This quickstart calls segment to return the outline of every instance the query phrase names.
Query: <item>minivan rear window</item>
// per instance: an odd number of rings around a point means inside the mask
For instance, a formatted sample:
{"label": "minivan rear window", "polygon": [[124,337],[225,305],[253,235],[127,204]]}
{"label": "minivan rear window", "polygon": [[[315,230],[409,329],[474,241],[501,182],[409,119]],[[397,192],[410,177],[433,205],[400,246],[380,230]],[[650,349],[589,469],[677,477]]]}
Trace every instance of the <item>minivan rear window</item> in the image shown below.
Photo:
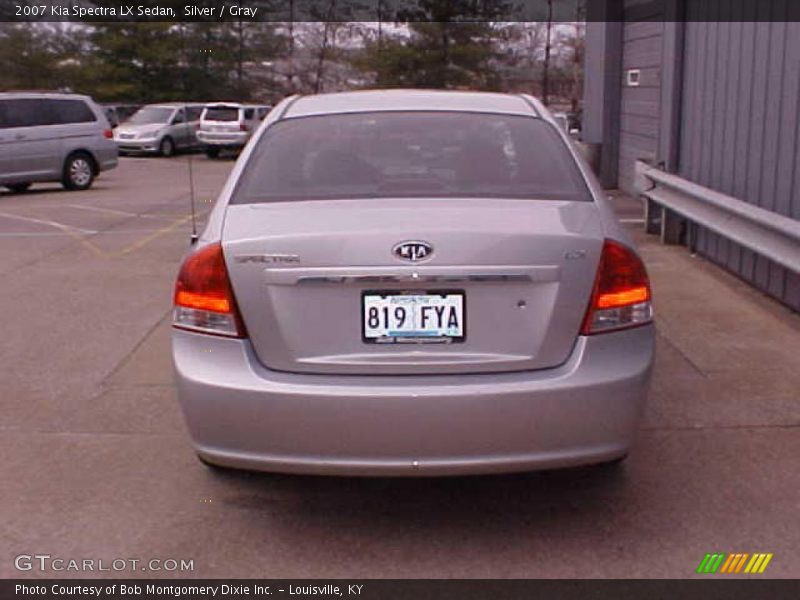
{"label": "minivan rear window", "polygon": [[221,121],[239,121],[239,107],[207,107],[205,113],[204,120]]}
{"label": "minivan rear window", "polygon": [[415,112],[378,112],[314,116],[286,119],[271,126],[259,141],[244,170],[231,203],[240,204],[276,201],[352,198],[413,197],[480,197],[563,200],[592,200],[577,164],[553,126],[537,118],[514,115],[439,111]]}

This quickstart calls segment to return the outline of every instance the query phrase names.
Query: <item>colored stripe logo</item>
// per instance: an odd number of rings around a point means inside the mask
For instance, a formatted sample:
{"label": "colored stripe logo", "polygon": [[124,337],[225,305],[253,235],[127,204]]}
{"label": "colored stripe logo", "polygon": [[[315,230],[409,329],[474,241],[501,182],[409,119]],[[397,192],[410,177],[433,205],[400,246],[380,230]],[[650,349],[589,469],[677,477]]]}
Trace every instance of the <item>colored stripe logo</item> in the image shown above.
{"label": "colored stripe logo", "polygon": [[696,572],[700,574],[737,574],[741,573],[748,574],[763,574],[767,566],[773,557],[773,553],[732,553],[728,554],[724,553],[707,553],[697,568]]}

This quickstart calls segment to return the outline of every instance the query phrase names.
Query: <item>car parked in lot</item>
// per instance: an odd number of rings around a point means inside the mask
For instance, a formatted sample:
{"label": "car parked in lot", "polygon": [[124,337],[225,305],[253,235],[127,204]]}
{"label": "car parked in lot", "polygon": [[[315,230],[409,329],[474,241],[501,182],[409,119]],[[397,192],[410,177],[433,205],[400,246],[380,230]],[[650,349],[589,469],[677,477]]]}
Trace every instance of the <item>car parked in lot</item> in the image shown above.
{"label": "car parked in lot", "polygon": [[643,264],[614,215],[594,177],[542,103],[526,95],[398,90],[291,97],[277,106],[240,157],[211,214],[206,230],[179,270],[174,297],[172,349],[179,398],[197,455],[207,463],[220,466],[315,474],[424,475],[509,472],[617,461],[628,453],[644,403],[654,357],[650,283]]}
{"label": "car parked in lot", "polygon": [[121,153],[143,153],[158,154],[162,156],[172,156],[177,150],[194,148],[198,145],[197,132],[203,104],[171,103],[144,105],[114,131],[114,139]]}
{"label": "car parked in lot", "polygon": [[117,149],[111,138],[112,131],[102,109],[87,96],[73,94],[12,92],[0,94],[0,184],[15,192],[25,191],[32,183],[41,182],[60,181],[66,189],[83,190],[90,187],[94,179],[100,172],[117,166]]}
{"label": "car parked in lot", "polygon": [[102,105],[102,108],[107,119],[112,129],[117,127],[120,124],[121,120],[117,110],[116,106],[112,105]]}
{"label": "car parked in lot", "polygon": [[222,150],[232,150],[237,151],[244,147],[270,109],[267,105],[247,105],[235,103],[213,103],[207,105],[202,112],[198,134],[199,141],[205,145],[206,154],[210,158],[216,158]]}

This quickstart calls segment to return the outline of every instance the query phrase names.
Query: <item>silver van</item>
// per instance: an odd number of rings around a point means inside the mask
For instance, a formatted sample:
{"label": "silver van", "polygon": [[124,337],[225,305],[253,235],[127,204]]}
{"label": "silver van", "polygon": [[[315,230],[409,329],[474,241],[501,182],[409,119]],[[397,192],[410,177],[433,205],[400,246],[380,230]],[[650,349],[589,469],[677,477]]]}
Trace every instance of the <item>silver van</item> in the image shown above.
{"label": "silver van", "polygon": [[233,103],[213,103],[205,106],[200,119],[200,126],[197,136],[199,141],[205,145],[206,154],[210,158],[216,158],[222,149],[239,150],[244,146],[258,127],[261,121],[269,111],[271,107],[264,105],[248,105]]}
{"label": "silver van", "polygon": [[15,192],[23,192],[34,182],[60,181],[67,190],[83,190],[89,188],[98,173],[117,166],[117,149],[112,139],[112,130],[101,108],[87,96],[56,93],[34,93],[13,92],[0,94],[0,184]]}
{"label": "silver van", "polygon": [[114,139],[120,152],[154,153],[164,156],[171,156],[178,150],[196,147],[198,143],[196,136],[203,104],[169,103],[144,105],[114,131]]}

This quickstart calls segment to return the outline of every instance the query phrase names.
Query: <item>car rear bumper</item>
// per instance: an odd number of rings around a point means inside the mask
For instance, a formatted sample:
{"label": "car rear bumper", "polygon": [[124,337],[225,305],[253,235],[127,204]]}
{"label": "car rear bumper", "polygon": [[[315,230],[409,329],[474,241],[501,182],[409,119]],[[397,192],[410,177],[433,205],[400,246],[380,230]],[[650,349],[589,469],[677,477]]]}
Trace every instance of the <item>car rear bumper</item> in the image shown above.
{"label": "car rear bumper", "polygon": [[196,452],[207,461],[224,466],[289,473],[411,476],[495,473],[554,468],[608,461],[628,453],[646,396],[654,355],[654,328],[650,325],[630,330],[589,337],[579,337],[568,361],[556,369],[500,374],[421,376],[342,376],[295,374],[270,371],[260,364],[247,340],[235,340],[173,330],[173,355],[179,396]]}
{"label": "car rear bumper", "polygon": [[235,148],[244,146],[247,142],[250,136],[250,132],[213,132],[201,130],[197,132],[197,137],[200,142],[207,145],[214,146]]}

